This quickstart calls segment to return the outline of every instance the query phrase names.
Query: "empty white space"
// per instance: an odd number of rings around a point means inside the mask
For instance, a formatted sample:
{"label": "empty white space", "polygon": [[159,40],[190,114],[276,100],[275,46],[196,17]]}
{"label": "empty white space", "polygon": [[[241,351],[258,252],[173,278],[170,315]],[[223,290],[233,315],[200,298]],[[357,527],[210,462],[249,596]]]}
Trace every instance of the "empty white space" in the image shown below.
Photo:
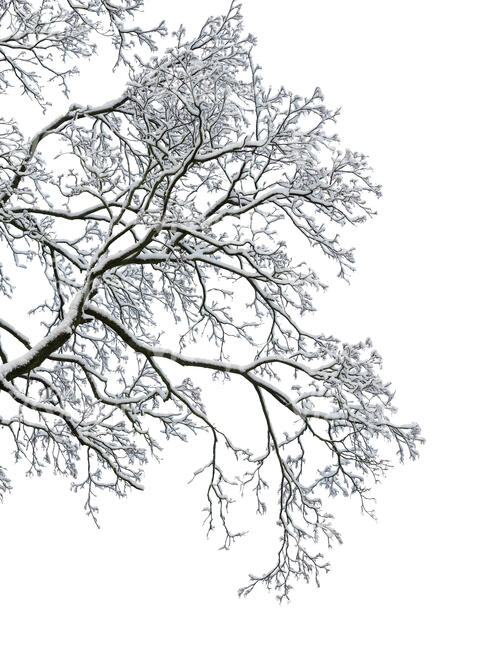
{"label": "empty white space", "polygon": [[[426,441],[418,461],[396,468],[376,491],[378,523],[363,517],[354,499],[339,507],[338,526],[345,543],[331,553],[332,573],[322,577],[321,586],[298,584],[290,604],[279,606],[272,595],[261,590],[242,601],[235,595],[250,571],[264,570],[273,558],[277,536],[271,522],[247,522],[253,530],[228,552],[217,551],[220,540],[206,541],[201,512],[205,500],[201,485],[186,485],[199,457],[198,443],[165,443],[163,464],[148,467],[145,492],[123,500],[101,499],[101,530],[95,529],[66,482],[47,474],[29,480],[16,473],[14,489],[0,508],[0,644],[5,649],[159,649],[343,648],[375,650],[494,648],[495,520],[495,347],[494,288],[496,170],[494,7],[492,2],[362,0],[244,1],[245,27],[258,37],[256,56],[267,84],[283,85],[305,95],[320,85],[330,107],[343,107],[337,126],[343,145],[367,153],[384,193],[374,220],[341,236],[356,246],[357,269],[349,286],[337,279],[334,267],[322,267],[331,287],[317,298],[316,327],[351,342],[370,336],[384,359],[384,374],[396,386],[400,420],[420,422]],[[164,18],[171,30],[181,22],[194,31],[207,16],[227,10],[225,0],[156,1],[147,3],[153,17]],[[102,62],[73,82],[74,102],[95,103],[118,95],[124,82]],[[263,426],[240,395],[218,383],[211,396],[233,427]],[[45,120],[26,98],[18,117],[25,124]],[[67,102],[58,95],[52,112],[63,111]]]}

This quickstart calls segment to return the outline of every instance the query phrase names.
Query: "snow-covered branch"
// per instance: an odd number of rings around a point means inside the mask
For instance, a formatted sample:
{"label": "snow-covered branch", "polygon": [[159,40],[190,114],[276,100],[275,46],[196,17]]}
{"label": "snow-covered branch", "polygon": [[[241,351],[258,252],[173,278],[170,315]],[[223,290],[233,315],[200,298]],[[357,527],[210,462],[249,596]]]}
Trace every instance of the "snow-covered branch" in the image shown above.
{"label": "snow-covered branch", "polygon": [[11,88],[17,88],[44,108],[48,104],[42,88],[47,83],[56,81],[65,94],[69,94],[68,78],[78,72],[75,62],[93,55],[101,38],[110,38],[116,49],[115,65],[122,63],[132,66],[134,62],[127,55],[141,44],[153,52],[157,50],[156,40],[166,35],[164,22],[150,30],[128,24],[142,8],[143,0],[120,0],[116,3],[105,0],[1,0],[0,5],[0,93],[6,92]]}
{"label": "snow-covered branch", "polygon": [[[314,310],[313,294],[327,286],[306,261],[320,254],[346,280],[354,268],[353,252],[340,243],[339,230],[370,218],[380,188],[372,181],[366,156],[340,147],[333,129],[337,113],[326,108],[319,88],[307,99],[285,89],[267,90],[253,61],[254,39],[243,32],[239,6],[233,3],[225,17],[209,18],[196,38],[188,40],[181,29],[168,49],[147,62],[137,59],[129,69],[129,83],[121,95],[97,107],[73,105],[30,139],[24,138],[13,121],[3,121],[0,142],[0,291],[6,304],[15,284],[15,267],[43,270],[46,291],[33,310],[44,332],[36,339],[6,315],[0,319],[0,396],[10,405],[0,419],[0,430],[12,438],[15,456],[36,473],[49,463],[60,474],[70,476],[75,490],[86,489],[88,514],[96,518],[95,497],[102,488],[123,495],[128,488],[142,488],[142,464],[160,451],[162,436],[185,439],[190,431],[202,431],[212,441],[211,456],[195,475],[206,482],[208,530],[220,524],[227,548],[241,533],[230,529],[229,508],[237,491],[253,490],[257,512],[266,512],[262,491],[269,483],[271,461],[277,468],[278,513],[282,536],[274,567],[253,578],[241,594],[262,583],[287,598],[293,578],[308,579],[329,567],[318,544],[340,539],[323,504],[326,496],[357,495],[364,511],[370,512],[368,491],[388,469],[394,456],[415,458],[420,437],[417,425],[397,425],[391,420],[393,391],[379,376],[381,360],[370,341],[351,345],[305,327],[305,315]],[[0,86],[5,90],[12,74],[24,90],[42,102],[38,75],[50,66],[54,49],[61,56],[89,56],[94,50],[89,38],[106,18],[121,59],[136,39],[154,48],[153,35],[123,25],[140,4],[125,0],[118,5],[100,1],[43,3],[35,10],[28,2],[6,1],[0,17]],[[192,378],[207,374],[233,378],[256,399],[264,423],[263,448],[253,451],[253,440],[241,445],[217,425]],[[188,354],[189,345],[201,339],[211,343],[209,358]],[[55,172],[55,150],[68,161],[65,173]],[[168,318],[176,334],[159,332],[157,319]],[[0,470],[0,494],[11,488],[3,464]],[[178,366],[192,375],[179,383],[173,379]],[[52,73],[65,82],[65,71]]]}

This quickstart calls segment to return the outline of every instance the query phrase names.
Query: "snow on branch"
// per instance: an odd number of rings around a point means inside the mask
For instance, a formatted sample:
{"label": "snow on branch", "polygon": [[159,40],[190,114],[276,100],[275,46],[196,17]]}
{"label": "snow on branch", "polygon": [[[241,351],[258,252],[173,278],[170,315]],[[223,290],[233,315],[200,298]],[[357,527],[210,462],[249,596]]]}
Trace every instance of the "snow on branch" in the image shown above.
{"label": "snow on branch", "polygon": [[132,66],[134,61],[127,55],[140,45],[153,52],[157,50],[156,40],[167,33],[163,22],[151,29],[145,29],[128,23],[135,19],[143,4],[143,0],[120,0],[116,3],[104,0],[3,0],[0,4],[0,94],[14,87],[20,88],[22,92],[42,106],[48,104],[43,92],[45,84],[56,81],[66,95],[70,92],[66,80],[78,71],[74,61],[94,55],[101,37],[109,37],[116,49],[115,65],[122,63]]}
{"label": "snow on branch", "polygon": [[[47,290],[33,311],[45,333],[36,341],[4,314],[0,320],[0,393],[12,406],[12,415],[1,415],[0,430],[12,439],[16,458],[37,474],[48,464],[72,481],[73,489],[86,491],[86,510],[96,520],[96,496],[104,489],[123,496],[129,489],[142,489],[143,464],[158,454],[165,439],[200,431],[211,441],[211,455],[195,475],[206,482],[206,509],[209,531],[219,525],[225,536],[225,549],[240,535],[230,524],[230,507],[239,491],[252,491],[259,514],[267,511],[263,493],[270,483],[269,464],[277,468],[277,521],[282,535],[273,565],[252,579],[239,593],[246,594],[261,582],[286,599],[294,579],[318,577],[329,565],[321,547],[340,540],[328,511],[329,497],[356,495],[364,511],[371,513],[369,489],[384,475],[394,458],[415,458],[420,437],[418,425],[393,423],[392,388],[380,378],[381,359],[369,340],[351,345],[304,327],[305,315],[314,310],[313,295],[326,286],[307,261],[318,254],[346,280],[354,267],[353,253],[338,238],[343,226],[360,224],[373,214],[373,200],[380,195],[364,155],[340,147],[334,129],[337,112],[327,109],[319,88],[307,99],[284,89],[267,89],[253,60],[254,37],[244,34],[239,6],[233,3],[225,16],[209,18],[196,38],[188,39],[181,28],[167,50],[146,61],[134,59],[124,93],[99,106],[72,105],[31,139],[25,139],[12,121],[2,121],[0,141],[0,292],[9,300],[19,267],[43,272]],[[60,60],[93,55],[92,33],[101,31],[104,17],[121,58],[139,40],[155,51],[153,35],[123,26],[141,4],[124,0],[119,5],[100,0],[31,3],[14,0],[2,3],[0,49],[0,86],[5,92],[13,81],[43,104],[39,79],[47,70],[64,84],[67,71],[52,67]],[[192,374],[210,372],[222,377],[235,377],[256,400],[263,422],[263,447],[253,451],[253,440],[241,444],[216,424],[193,379],[173,380],[178,366]],[[197,340],[209,341],[210,357],[189,356],[187,348]],[[63,174],[54,171],[54,148],[52,142],[69,161]],[[167,317],[178,337],[160,333],[157,321]],[[0,494],[11,488],[3,464],[0,470]]]}

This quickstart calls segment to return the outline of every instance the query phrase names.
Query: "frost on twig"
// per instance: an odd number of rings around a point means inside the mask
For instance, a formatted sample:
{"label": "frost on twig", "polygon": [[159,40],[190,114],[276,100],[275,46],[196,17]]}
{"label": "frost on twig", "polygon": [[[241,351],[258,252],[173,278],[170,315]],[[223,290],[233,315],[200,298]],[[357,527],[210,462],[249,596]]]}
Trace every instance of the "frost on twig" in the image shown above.
{"label": "frost on twig", "polygon": [[[173,436],[185,440],[193,430],[210,439],[211,454],[195,475],[206,484],[206,522],[209,531],[221,527],[225,549],[242,533],[230,525],[230,512],[238,491],[253,493],[258,514],[268,510],[263,496],[269,486],[278,493],[277,521],[282,535],[273,566],[251,578],[242,595],[262,583],[286,599],[294,579],[316,578],[329,565],[320,547],[340,539],[328,510],[331,497],[356,495],[364,511],[371,513],[369,490],[390,466],[391,457],[416,458],[419,427],[393,423],[392,390],[379,376],[381,360],[370,341],[349,345],[326,333],[306,331],[303,316],[314,310],[312,295],[326,286],[306,260],[321,254],[344,280],[353,272],[353,254],[338,238],[342,226],[359,224],[374,214],[371,206],[381,190],[371,179],[366,156],[340,147],[333,129],[337,113],[326,107],[319,89],[306,99],[284,88],[266,88],[253,58],[254,38],[243,32],[239,7],[233,3],[226,16],[208,19],[197,37],[188,41],[182,28],[166,52],[129,69],[129,83],[122,95],[97,107],[73,105],[27,141],[11,121],[2,121],[0,143],[0,293],[9,296],[15,283],[12,268],[43,269],[47,291],[33,311],[45,333],[33,341],[3,314],[0,323],[0,393],[14,408],[0,416],[0,430],[13,441],[16,459],[26,464],[29,472],[40,473],[47,464],[86,494],[86,511],[96,520],[96,496],[103,490],[122,496],[130,489],[142,489],[143,466]],[[39,96],[38,78],[27,71],[28,61],[38,71],[48,60],[36,50],[42,39],[65,55],[90,56],[93,46],[82,43],[102,12],[109,12],[118,48],[126,37],[120,20],[136,6],[125,1],[119,10],[106,2],[43,4],[34,18],[26,18],[31,6],[23,2],[5,2],[2,20],[20,44],[35,38],[29,61],[21,54],[4,68],[3,84],[12,73],[26,92]],[[253,439],[241,443],[215,423],[193,379],[174,380],[177,366],[193,376],[201,368],[222,377],[236,377],[254,397],[264,422],[261,446],[255,451]],[[207,358],[187,354],[191,342],[206,340],[216,352]],[[158,330],[166,314],[176,329],[178,344]],[[55,144],[68,163],[64,173],[54,171]],[[61,26],[46,27],[42,12],[56,12]],[[266,468],[270,462],[277,468],[277,481],[271,483]],[[3,467],[0,471],[0,493],[10,487]],[[290,427],[282,424],[281,414],[287,414]]]}

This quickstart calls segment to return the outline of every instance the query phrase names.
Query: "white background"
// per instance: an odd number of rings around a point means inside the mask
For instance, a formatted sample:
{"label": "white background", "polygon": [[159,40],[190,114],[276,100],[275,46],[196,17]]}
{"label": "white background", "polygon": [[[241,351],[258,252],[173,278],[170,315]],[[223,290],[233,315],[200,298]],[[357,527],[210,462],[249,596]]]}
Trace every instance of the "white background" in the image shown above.
{"label": "white background", "polygon": [[[385,359],[384,373],[396,386],[400,419],[419,421],[427,441],[417,462],[396,468],[376,491],[378,523],[360,516],[358,504],[350,501],[337,522],[346,542],[332,553],[333,572],[323,578],[321,588],[299,584],[289,605],[278,606],[273,596],[259,590],[243,601],[235,593],[250,571],[263,568],[272,557],[274,539],[257,529],[227,553],[217,551],[218,542],[206,540],[201,524],[202,493],[198,487],[188,486],[194,444],[169,443],[163,464],[149,468],[145,492],[121,501],[103,501],[100,532],[94,528],[65,482],[51,477],[27,480],[16,474],[15,489],[0,508],[0,638],[3,649],[155,648],[283,648],[316,647],[361,649],[496,648],[496,636],[490,619],[495,606],[494,462],[495,458],[494,341],[494,297],[495,187],[494,14],[492,2],[362,0],[353,2],[245,0],[246,28],[258,36],[257,57],[267,82],[308,94],[319,84],[330,107],[342,106],[338,129],[344,145],[368,153],[384,193],[377,218],[344,239],[357,245],[357,269],[350,286],[334,281],[335,269],[330,270],[331,289],[318,302],[324,329],[352,342],[370,336]],[[156,1],[151,8],[173,28],[181,21],[194,30],[207,15],[226,11],[227,2],[182,0],[177,3]],[[105,77],[103,66],[83,79],[80,93],[93,93],[96,102],[119,93],[119,78]],[[243,413],[241,403],[219,396],[235,423]],[[21,120],[32,119],[28,100]]]}

